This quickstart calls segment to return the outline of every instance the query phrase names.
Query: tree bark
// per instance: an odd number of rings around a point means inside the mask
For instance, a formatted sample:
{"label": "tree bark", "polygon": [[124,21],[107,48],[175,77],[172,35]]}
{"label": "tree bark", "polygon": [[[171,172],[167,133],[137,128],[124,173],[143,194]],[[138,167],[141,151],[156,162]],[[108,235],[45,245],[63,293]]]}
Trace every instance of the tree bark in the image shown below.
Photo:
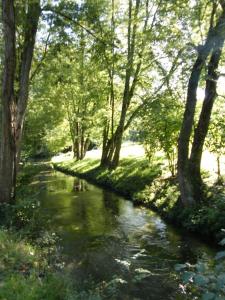
{"label": "tree bark", "polygon": [[20,160],[21,139],[22,140],[24,122],[27,105],[29,89],[29,79],[34,50],[35,41],[38,25],[38,23],[41,11],[40,4],[40,0],[33,0],[28,6],[28,11],[26,15],[26,25],[24,37],[24,42],[22,54],[20,67],[19,68],[20,72],[19,77],[19,88],[17,100],[16,123],[15,139],[16,147],[16,156],[17,168]]}
{"label": "tree bark", "polygon": [[10,202],[13,190],[12,189],[13,180],[15,167],[13,156],[14,151],[15,151],[14,134],[13,128],[14,124],[12,117],[13,111],[15,106],[14,101],[14,81],[16,66],[15,34],[15,19],[14,0],[2,0],[2,16],[3,24],[4,40],[5,44],[4,49],[4,67],[3,71],[2,94],[2,116],[1,137],[0,168],[0,202]]}
{"label": "tree bark", "polygon": [[[9,202],[14,198],[15,194],[16,179],[17,169],[20,157],[21,139],[22,139],[23,125],[28,98],[29,78],[33,54],[35,39],[40,13],[40,0],[35,0],[29,3],[27,12],[25,18],[26,18],[25,27],[24,40],[21,61],[16,68],[16,27],[14,1],[12,0],[2,0],[2,10],[4,33],[4,40],[5,44],[4,57],[3,85],[2,92],[2,137],[0,153],[0,202]],[[19,80],[18,84],[19,88],[18,93],[14,92],[14,88],[16,77],[16,72],[17,68],[20,72],[18,75]]]}
{"label": "tree bark", "polygon": [[[213,49],[218,49],[217,46],[218,42],[223,38],[225,27],[225,12],[224,9],[215,26],[216,27],[210,27],[204,46],[199,47],[198,56],[192,70],[189,81],[188,86],[187,100],[181,129],[178,144],[178,177],[181,199],[184,205],[191,205],[196,201],[193,183],[193,177],[196,175],[190,172],[194,171],[190,169],[189,150],[189,146],[192,130],[197,99],[197,90],[201,73],[209,55]],[[200,118],[198,127],[201,127],[201,130],[197,129],[195,136],[195,144],[200,143],[198,135],[202,135],[201,140],[202,145],[197,146],[195,145],[193,149],[198,148],[198,150],[193,150],[194,152],[192,160],[196,157],[198,165],[201,160],[201,154],[204,141],[204,137],[207,132],[207,128],[204,129],[204,134],[202,131],[204,126],[209,122],[211,112],[210,107],[208,99],[214,99],[214,92],[210,95],[206,94],[207,101],[205,101],[203,111],[209,104],[209,109],[210,114],[204,117],[202,116],[206,114],[202,112],[202,115]],[[207,80],[206,92],[208,93],[209,85],[211,91],[212,81]],[[210,72],[212,71],[209,65]],[[200,168],[197,167],[197,172]],[[213,15],[214,13],[214,7],[213,9]],[[204,124],[202,126],[202,120]]]}
{"label": "tree bark", "polygon": [[221,174],[220,161],[220,157],[218,154],[217,159],[217,181],[219,182],[221,178]]}
{"label": "tree bark", "polygon": [[193,187],[194,199],[201,199],[202,193],[201,163],[203,148],[205,140],[208,130],[213,106],[216,96],[216,92],[218,76],[217,71],[221,55],[224,42],[225,36],[223,36],[216,46],[216,47],[213,51],[208,67],[208,76],[206,82],[205,97],[202,108],[198,123],[194,133],[194,138],[190,157],[189,166],[191,174],[195,174],[195,176],[191,176],[191,179]]}

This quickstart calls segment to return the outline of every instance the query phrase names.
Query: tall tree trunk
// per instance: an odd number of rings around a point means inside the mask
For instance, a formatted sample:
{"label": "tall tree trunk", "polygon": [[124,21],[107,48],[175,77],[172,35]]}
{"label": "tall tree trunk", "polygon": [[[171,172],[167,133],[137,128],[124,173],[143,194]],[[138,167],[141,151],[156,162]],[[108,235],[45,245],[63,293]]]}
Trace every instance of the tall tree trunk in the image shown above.
{"label": "tall tree trunk", "polygon": [[20,72],[19,77],[19,90],[17,100],[16,123],[15,137],[16,149],[16,161],[18,166],[20,159],[21,147],[21,143],[23,132],[23,128],[25,116],[27,106],[29,87],[29,79],[31,67],[33,56],[35,41],[38,25],[38,23],[41,11],[40,6],[40,0],[33,0],[28,6],[28,11],[26,15],[26,25],[24,38],[24,42],[21,60],[20,69],[19,67]]}
{"label": "tall tree trunk", "polygon": [[201,199],[202,195],[201,186],[202,188],[201,167],[201,161],[204,143],[208,130],[210,122],[210,119],[214,102],[216,97],[216,92],[218,76],[217,72],[219,63],[221,57],[222,49],[224,44],[225,34],[218,42],[215,49],[214,49],[209,62],[208,69],[208,76],[206,82],[205,97],[201,112],[199,119],[198,124],[195,130],[191,153],[190,158],[189,166],[191,174],[195,174],[195,176],[191,176],[191,179],[193,187],[193,191],[195,199]]}
{"label": "tall tree trunk", "polygon": [[[16,52],[15,48],[16,42],[16,28],[14,12],[14,0],[2,0],[3,16],[4,35],[5,45],[5,55],[3,79],[2,104],[3,109],[2,114],[2,134],[0,166],[0,200],[3,201],[9,202],[12,195],[15,195],[16,177],[18,164],[19,164],[23,126],[28,97],[29,82],[29,78],[34,48],[35,39],[40,13],[40,0],[34,0],[29,2],[25,16],[24,35],[24,41],[22,47],[22,55],[21,60],[18,64],[18,68],[16,68]],[[17,94],[14,93],[15,75],[17,69],[21,71],[18,75],[19,80],[18,85],[19,89]]]}
{"label": "tall tree trunk", "polygon": [[89,147],[90,143],[90,141],[89,137],[87,137],[84,143],[83,155],[83,159],[85,157]]}
{"label": "tall tree trunk", "polygon": [[[140,0],[136,0],[135,8],[133,8],[132,0],[129,0],[129,10],[128,23],[127,46],[127,61],[125,79],[123,95],[122,104],[122,109],[120,117],[119,123],[114,133],[112,131],[112,135],[110,139],[108,139],[105,149],[105,151],[102,155],[101,165],[114,169],[118,166],[122,141],[123,136],[127,111],[134,93],[135,88],[137,83],[137,79],[140,72],[141,64],[141,60],[137,65],[134,73],[134,60],[136,45],[137,19],[139,11],[140,5]],[[111,91],[111,96],[114,102],[113,88],[112,84]],[[130,82],[133,74],[133,79],[132,83]],[[148,20],[148,16],[146,16],[146,21]],[[142,49],[143,52],[144,43]],[[113,105],[113,111],[114,109],[114,103]]]}
{"label": "tall tree trunk", "polygon": [[221,174],[220,159],[220,155],[218,155],[217,158],[217,181],[219,182],[221,178]]}
{"label": "tall tree trunk", "polygon": [[[194,194],[194,190],[192,181],[192,177],[195,175],[191,173],[190,167],[189,154],[189,145],[194,119],[194,117],[197,99],[197,90],[202,70],[210,53],[217,45],[224,33],[225,25],[225,9],[223,11],[216,24],[213,28],[212,22],[204,45],[200,47],[197,58],[192,70],[188,85],[187,101],[186,103],[182,126],[179,137],[178,146],[178,178],[180,191],[181,195],[181,199],[184,205],[192,205],[195,201]],[[215,7],[213,7],[212,17],[214,17],[215,11]],[[204,138],[203,141],[204,144]],[[201,155],[200,158],[201,161]]]}
{"label": "tall tree trunk", "polygon": [[118,166],[119,162],[120,153],[124,131],[124,127],[125,123],[126,115],[129,104],[128,104],[130,99],[129,98],[129,80],[127,83],[127,90],[125,87],[124,96],[123,104],[120,121],[113,140],[114,143],[113,148],[113,154],[112,158],[111,165],[110,167],[114,169]]}
{"label": "tall tree trunk", "polygon": [[108,96],[108,101],[109,109],[111,109],[111,113],[110,120],[108,119],[107,118],[106,123],[103,130],[103,142],[101,160],[101,166],[108,167],[109,167],[111,163],[111,159],[114,146],[113,146],[114,124],[115,105],[114,88],[114,81],[115,65],[114,61],[115,47],[115,15],[114,17],[115,9],[114,0],[112,0],[111,3],[112,14],[111,17],[111,37],[112,41],[111,52],[112,60],[111,65],[108,65],[108,59],[107,62],[107,66],[109,78],[109,86],[110,92]]}
{"label": "tall tree trunk", "polygon": [[80,143],[79,138],[80,140],[79,136],[80,134],[79,130],[80,132],[79,125],[79,124],[76,120],[75,124],[75,128],[74,141],[74,159],[75,157],[77,161],[78,160],[80,159]]}
{"label": "tall tree trunk", "polygon": [[16,66],[15,34],[15,21],[14,0],[2,0],[2,13],[3,27],[5,47],[4,48],[4,67],[3,72],[2,95],[2,119],[1,134],[0,169],[0,202],[10,202],[13,191],[12,186],[13,186],[13,182],[15,167],[14,154],[15,150],[14,133],[14,127],[13,112],[15,107],[14,98],[14,81]]}
{"label": "tall tree trunk", "polygon": [[101,162],[101,166],[107,166],[108,159],[109,145],[108,137],[109,131],[109,123],[107,119],[106,124],[103,129],[103,142],[102,149]]}

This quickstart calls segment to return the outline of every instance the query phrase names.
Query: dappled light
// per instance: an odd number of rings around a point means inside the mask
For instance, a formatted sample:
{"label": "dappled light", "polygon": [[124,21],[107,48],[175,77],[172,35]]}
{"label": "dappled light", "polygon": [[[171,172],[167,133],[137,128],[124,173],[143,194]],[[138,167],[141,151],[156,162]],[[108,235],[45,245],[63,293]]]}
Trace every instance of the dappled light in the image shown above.
{"label": "dappled light", "polygon": [[25,0],[1,0],[0,37],[0,282],[0,300],[71,300],[75,299],[162,300],[225,300],[225,83],[225,0]]}

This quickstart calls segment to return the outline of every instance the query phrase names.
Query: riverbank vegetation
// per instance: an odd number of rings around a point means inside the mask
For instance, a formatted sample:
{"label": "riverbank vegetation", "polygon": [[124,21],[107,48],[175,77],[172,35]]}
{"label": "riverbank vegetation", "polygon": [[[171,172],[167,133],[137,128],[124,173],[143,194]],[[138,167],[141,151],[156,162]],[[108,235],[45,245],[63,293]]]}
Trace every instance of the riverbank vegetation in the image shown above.
{"label": "riverbank vegetation", "polygon": [[55,168],[68,174],[81,177],[115,191],[123,195],[137,204],[146,206],[156,211],[167,220],[193,233],[197,233],[207,240],[213,240],[219,242],[223,235],[222,229],[225,228],[225,223],[224,216],[225,206],[224,187],[221,185],[213,185],[205,189],[206,197],[205,201],[199,203],[192,207],[182,208],[182,203],[178,201],[179,195],[179,186],[176,178],[172,177],[166,177],[167,173],[162,174],[162,166],[165,166],[162,159],[158,158],[158,160],[152,161],[150,166],[147,158],[140,158],[133,157],[129,158],[122,158],[117,169],[112,171],[99,166],[99,159],[88,158],[81,161],[70,160],[62,162],[53,163]]}
{"label": "riverbank vegetation", "polygon": [[1,299],[24,299],[68,299],[67,293],[68,291],[68,285],[61,273],[51,269],[53,264],[50,265],[48,261],[49,255],[46,248],[45,251],[41,250],[22,240],[20,236],[7,230],[0,229],[0,260],[1,266],[0,291]]}
{"label": "riverbank vegetation", "polygon": [[[77,174],[116,191],[156,210],[165,218],[193,232],[198,232],[205,238],[222,239],[221,230],[225,227],[223,214],[225,209],[224,180],[225,131],[224,80],[225,0],[174,1],[160,0],[121,0],[82,1],[68,0],[48,1],[32,0],[26,1],[2,0],[0,26],[0,72],[2,77],[0,111],[0,203],[2,207],[3,225],[10,228],[19,205],[25,209],[26,188],[22,194],[22,186],[27,187],[26,181],[38,171],[24,171],[23,165],[36,159],[46,159],[60,152],[72,152],[74,161],[58,163],[56,167],[71,174]],[[124,141],[136,142],[144,149],[142,157],[120,158]],[[97,160],[86,157],[88,151],[99,148],[101,153]],[[32,214],[22,220],[32,224]],[[31,198],[28,207],[33,206]],[[21,226],[18,221],[14,228]],[[7,240],[4,232],[2,239]]]}
{"label": "riverbank vegetation", "polygon": [[[18,180],[17,193],[17,203],[12,206],[5,203],[1,203],[0,210],[0,264],[1,268],[0,285],[0,299],[12,299],[16,297],[16,299],[65,299],[69,298],[69,283],[62,274],[55,245],[57,238],[53,233],[49,231],[48,223],[45,217],[39,214],[39,203],[36,197],[32,192],[32,187],[24,189],[24,185],[27,186],[40,171],[48,170],[50,166],[45,164],[34,165],[27,165],[20,174]],[[61,265],[64,265],[61,258]]]}

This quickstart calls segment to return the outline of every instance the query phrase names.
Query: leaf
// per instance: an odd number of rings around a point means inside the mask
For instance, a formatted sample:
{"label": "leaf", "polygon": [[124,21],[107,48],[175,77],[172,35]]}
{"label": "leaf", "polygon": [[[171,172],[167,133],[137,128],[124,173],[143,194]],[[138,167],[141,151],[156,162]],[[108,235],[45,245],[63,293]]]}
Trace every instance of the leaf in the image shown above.
{"label": "leaf", "polygon": [[182,276],[182,280],[184,284],[186,284],[192,279],[195,274],[196,273],[190,272],[185,272]]}
{"label": "leaf", "polygon": [[194,276],[194,282],[199,286],[205,286],[209,281],[210,280],[206,277],[202,275],[201,275],[197,274],[199,275]]}
{"label": "leaf", "polygon": [[225,283],[225,274],[220,274],[217,278],[217,287],[220,289],[224,287]]}
{"label": "leaf", "polygon": [[179,272],[180,271],[184,270],[186,268],[186,264],[176,264],[175,266],[175,270]]}
{"label": "leaf", "polygon": [[197,264],[196,267],[197,271],[201,273],[204,273],[206,270],[206,265],[203,263],[201,262]]}
{"label": "leaf", "polygon": [[214,300],[215,294],[210,292],[207,292],[202,295],[202,300]]}
{"label": "leaf", "polygon": [[223,246],[225,245],[225,238],[224,238],[218,243]]}
{"label": "leaf", "polygon": [[225,251],[221,251],[217,253],[215,257],[216,260],[220,259],[225,257]]}

